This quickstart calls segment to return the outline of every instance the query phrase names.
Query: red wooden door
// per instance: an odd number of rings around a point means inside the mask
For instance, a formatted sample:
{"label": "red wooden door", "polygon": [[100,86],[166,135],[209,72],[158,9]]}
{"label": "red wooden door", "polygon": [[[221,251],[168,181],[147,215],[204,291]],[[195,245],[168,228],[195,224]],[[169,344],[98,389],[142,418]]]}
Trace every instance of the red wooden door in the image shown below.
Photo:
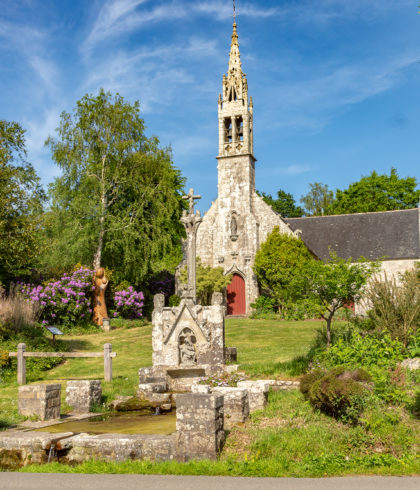
{"label": "red wooden door", "polygon": [[227,290],[227,311],[228,315],[246,315],[245,280],[238,274],[233,274],[232,282],[228,285]]}

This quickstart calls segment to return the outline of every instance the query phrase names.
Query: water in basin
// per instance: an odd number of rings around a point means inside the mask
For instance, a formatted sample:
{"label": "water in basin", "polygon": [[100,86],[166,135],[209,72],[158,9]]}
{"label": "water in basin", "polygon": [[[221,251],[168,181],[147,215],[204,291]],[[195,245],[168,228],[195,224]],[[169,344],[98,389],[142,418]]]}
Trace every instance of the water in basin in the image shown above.
{"label": "water in basin", "polygon": [[57,433],[62,432],[72,432],[76,433],[85,432],[91,434],[116,433],[125,434],[158,434],[167,435],[176,431],[176,413],[174,412],[162,415],[152,415],[139,412],[102,414],[97,417],[89,419],[65,422],[47,427],[36,429],[36,431]]}

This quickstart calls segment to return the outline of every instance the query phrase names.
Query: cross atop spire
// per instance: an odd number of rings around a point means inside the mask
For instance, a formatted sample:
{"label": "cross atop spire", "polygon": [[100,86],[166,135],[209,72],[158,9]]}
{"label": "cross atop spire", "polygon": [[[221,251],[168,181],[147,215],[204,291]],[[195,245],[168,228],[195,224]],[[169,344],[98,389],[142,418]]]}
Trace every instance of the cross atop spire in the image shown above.
{"label": "cross atop spire", "polygon": [[233,19],[235,25],[236,23],[236,15],[235,0],[233,0]]}

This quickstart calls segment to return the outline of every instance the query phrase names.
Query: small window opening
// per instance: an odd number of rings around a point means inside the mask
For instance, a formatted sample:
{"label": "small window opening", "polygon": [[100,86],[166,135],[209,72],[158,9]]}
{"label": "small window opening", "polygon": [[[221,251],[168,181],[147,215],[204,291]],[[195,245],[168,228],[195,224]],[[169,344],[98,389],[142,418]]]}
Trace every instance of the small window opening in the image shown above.
{"label": "small window opening", "polygon": [[224,125],[225,123],[225,142],[227,143],[231,143],[232,141],[232,123],[231,118],[225,118]]}
{"label": "small window opening", "polygon": [[243,121],[242,117],[241,117],[237,119],[237,131],[238,139],[241,141],[243,141]]}
{"label": "small window opening", "polygon": [[236,91],[234,87],[231,87],[231,89],[229,95],[229,101],[236,101],[237,99]]}

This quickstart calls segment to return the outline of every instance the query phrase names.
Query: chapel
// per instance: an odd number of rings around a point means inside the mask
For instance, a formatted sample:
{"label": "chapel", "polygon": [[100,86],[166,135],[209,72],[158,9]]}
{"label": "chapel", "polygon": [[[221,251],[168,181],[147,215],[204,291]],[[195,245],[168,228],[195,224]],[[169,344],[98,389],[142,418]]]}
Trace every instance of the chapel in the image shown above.
{"label": "chapel", "polygon": [[320,260],[327,260],[331,249],[340,257],[357,259],[362,256],[371,260],[382,259],[382,270],[390,276],[398,278],[399,274],[414,267],[414,263],[420,259],[420,208],[414,209],[341,215],[294,218],[281,218],[255,191],[255,167],[257,161],[254,154],[253,119],[253,101],[249,94],[246,74],[242,71],[236,22],[234,21],[227,73],[222,77],[222,91],[218,100],[218,196],[202,219],[197,235],[197,253],[203,264],[223,267],[225,274],[232,274],[233,279],[227,290],[227,315],[248,315],[259,293],[257,281],[253,269],[255,253],[276,225],[281,232],[301,237],[308,249]]}

